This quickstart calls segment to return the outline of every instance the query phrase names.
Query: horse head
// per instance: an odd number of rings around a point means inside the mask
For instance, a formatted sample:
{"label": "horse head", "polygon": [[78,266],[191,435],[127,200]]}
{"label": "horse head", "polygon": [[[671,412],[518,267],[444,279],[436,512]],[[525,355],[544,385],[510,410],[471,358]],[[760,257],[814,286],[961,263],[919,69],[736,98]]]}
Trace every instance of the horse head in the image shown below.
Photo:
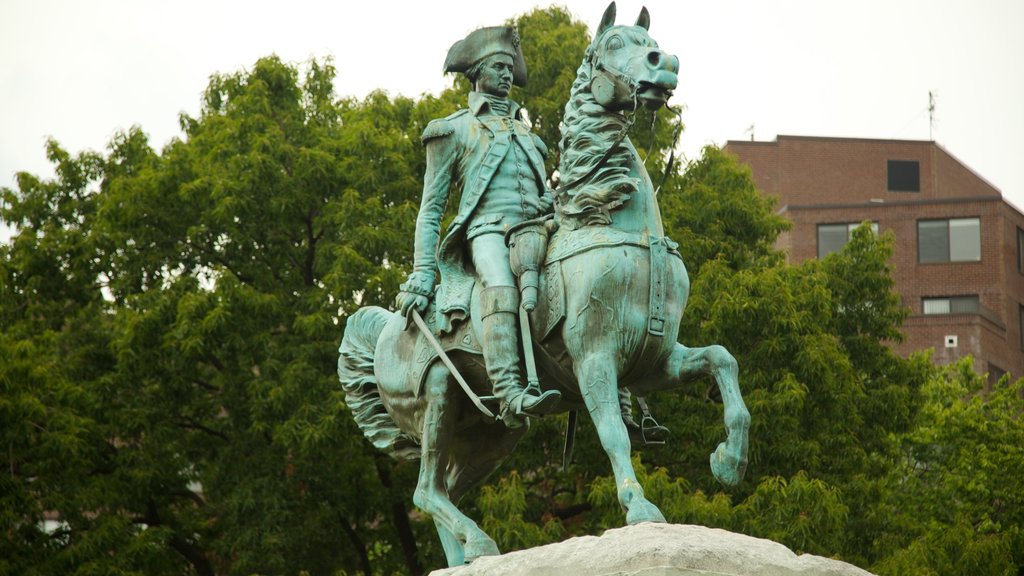
{"label": "horse head", "polygon": [[613,1],[605,11],[592,43],[587,50],[587,58],[592,67],[591,90],[597,102],[609,110],[633,110],[640,102],[653,111],[665,105],[677,85],[679,66],[678,58],[662,51],[648,33],[651,18],[645,6],[633,26],[615,25],[616,7]]}

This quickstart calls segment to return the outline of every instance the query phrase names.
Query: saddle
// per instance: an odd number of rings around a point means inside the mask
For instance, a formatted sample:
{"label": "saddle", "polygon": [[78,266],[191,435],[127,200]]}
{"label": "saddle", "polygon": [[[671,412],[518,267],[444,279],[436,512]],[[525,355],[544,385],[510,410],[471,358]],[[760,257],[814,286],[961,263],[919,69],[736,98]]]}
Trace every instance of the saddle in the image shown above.
{"label": "saddle", "polygon": [[[654,248],[653,242],[648,243],[606,228],[591,228],[592,233],[579,229],[563,237],[552,250],[548,250],[548,241],[551,229],[550,219],[538,219],[521,223],[507,232],[506,241],[509,245],[512,270],[519,280],[523,303],[527,307],[532,341],[541,345],[532,346],[537,364],[549,388],[554,385],[560,388],[567,399],[582,403],[573,375],[564,367],[566,353],[560,342],[552,337],[565,317],[565,283],[562,273],[561,260],[596,246],[634,244]],[[483,357],[478,335],[482,332],[479,310],[480,284],[474,284],[469,319],[455,324],[450,332],[441,332],[434,298],[423,316],[428,327],[445,352],[457,351],[474,356]],[[400,335],[400,339],[411,339],[409,343],[414,349],[414,361],[407,375],[411,387],[421,389],[427,370],[439,357],[433,346],[416,330],[406,330]],[[639,398],[643,417],[639,425],[630,419],[626,421],[635,445],[662,444],[668,431],[655,421],[644,399]],[[497,409],[497,399],[491,395],[489,388],[477,390],[482,401]],[[662,244],[672,255],[676,246]],[[652,292],[652,302],[660,296]],[[655,306],[652,315],[661,311]]]}

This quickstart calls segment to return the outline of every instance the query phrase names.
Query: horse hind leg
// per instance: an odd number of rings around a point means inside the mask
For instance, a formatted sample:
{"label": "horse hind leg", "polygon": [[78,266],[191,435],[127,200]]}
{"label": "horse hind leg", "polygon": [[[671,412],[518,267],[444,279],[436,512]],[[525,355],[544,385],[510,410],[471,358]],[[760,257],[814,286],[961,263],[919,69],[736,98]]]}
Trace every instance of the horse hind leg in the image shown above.
{"label": "horse hind leg", "polygon": [[[465,494],[480,484],[502,464],[528,429],[524,427],[510,429],[501,423],[482,423],[460,431],[455,438],[446,481],[449,499],[457,506]],[[466,564],[485,553],[470,549],[468,557],[465,547],[441,522],[434,521],[450,566]]]}
{"label": "horse hind leg", "polygon": [[598,433],[602,446],[609,458],[615,478],[619,502],[626,512],[627,524],[632,525],[644,522],[666,522],[662,513],[655,505],[645,498],[642,488],[637,480],[630,458],[631,447],[627,429],[622,419],[618,395],[617,377],[614,359],[606,355],[599,354],[590,356],[576,364],[576,374],[584,400]]}
{"label": "horse hind leg", "polygon": [[667,386],[677,386],[697,374],[709,374],[715,379],[723,402],[724,420],[727,437],[710,456],[710,465],[715,478],[725,486],[735,486],[742,480],[747,465],[748,435],[750,424],[750,414],[743,400],[739,386],[738,365],[734,357],[723,347],[719,345],[697,348],[689,348],[677,343],[665,364],[663,374],[667,377]]}
{"label": "horse hind leg", "polygon": [[483,555],[496,555],[500,553],[494,541],[456,507],[449,496],[446,484],[446,473],[452,449],[457,409],[454,397],[455,391],[449,385],[449,372],[442,364],[435,364],[429,371],[424,388],[426,404],[421,442],[421,461],[418,482],[413,498],[415,505],[433,517],[450,566],[459,565]]}
{"label": "horse hind leg", "polygon": [[[504,462],[527,431],[527,426],[511,429],[500,422],[494,423],[481,422],[459,431],[453,440],[446,481],[447,491],[450,500],[457,506],[468,492],[478,486]],[[464,547],[457,539],[451,538],[456,546],[453,554],[448,554],[450,564],[454,565],[472,562],[476,557],[495,553],[490,549],[477,547]],[[445,534],[438,523],[438,530],[444,546]],[[448,545],[445,545],[447,555]]]}

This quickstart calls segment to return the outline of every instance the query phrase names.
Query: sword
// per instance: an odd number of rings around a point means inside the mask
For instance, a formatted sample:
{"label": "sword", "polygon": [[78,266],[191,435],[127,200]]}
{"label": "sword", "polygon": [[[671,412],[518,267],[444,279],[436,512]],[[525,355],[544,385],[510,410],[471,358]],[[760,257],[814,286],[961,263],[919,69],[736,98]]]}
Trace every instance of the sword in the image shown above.
{"label": "sword", "polygon": [[571,410],[568,414],[568,419],[566,429],[566,433],[563,451],[563,460],[562,464],[563,470],[568,468],[572,461],[575,438],[578,416],[578,410]]}
{"label": "sword", "polygon": [[450,372],[462,388],[465,393],[473,403],[483,414],[492,419],[496,419],[495,415],[486,408],[480,399],[472,390],[468,384],[459,372],[443,348],[437,340],[416,309],[412,308],[410,311],[413,320]]}

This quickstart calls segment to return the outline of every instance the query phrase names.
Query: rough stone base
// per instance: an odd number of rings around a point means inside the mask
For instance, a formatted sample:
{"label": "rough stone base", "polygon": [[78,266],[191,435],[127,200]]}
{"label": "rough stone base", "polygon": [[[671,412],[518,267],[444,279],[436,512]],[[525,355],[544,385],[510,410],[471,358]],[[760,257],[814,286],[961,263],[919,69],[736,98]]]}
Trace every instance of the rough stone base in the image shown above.
{"label": "rough stone base", "polygon": [[497,556],[480,558],[470,565],[434,571],[430,576],[571,576],[575,575],[604,576],[872,576],[868,572],[847,563],[812,555],[797,555],[782,544],[722,530],[699,526],[645,523],[640,525],[609,530],[599,537],[592,536],[576,537],[562,542]]}

